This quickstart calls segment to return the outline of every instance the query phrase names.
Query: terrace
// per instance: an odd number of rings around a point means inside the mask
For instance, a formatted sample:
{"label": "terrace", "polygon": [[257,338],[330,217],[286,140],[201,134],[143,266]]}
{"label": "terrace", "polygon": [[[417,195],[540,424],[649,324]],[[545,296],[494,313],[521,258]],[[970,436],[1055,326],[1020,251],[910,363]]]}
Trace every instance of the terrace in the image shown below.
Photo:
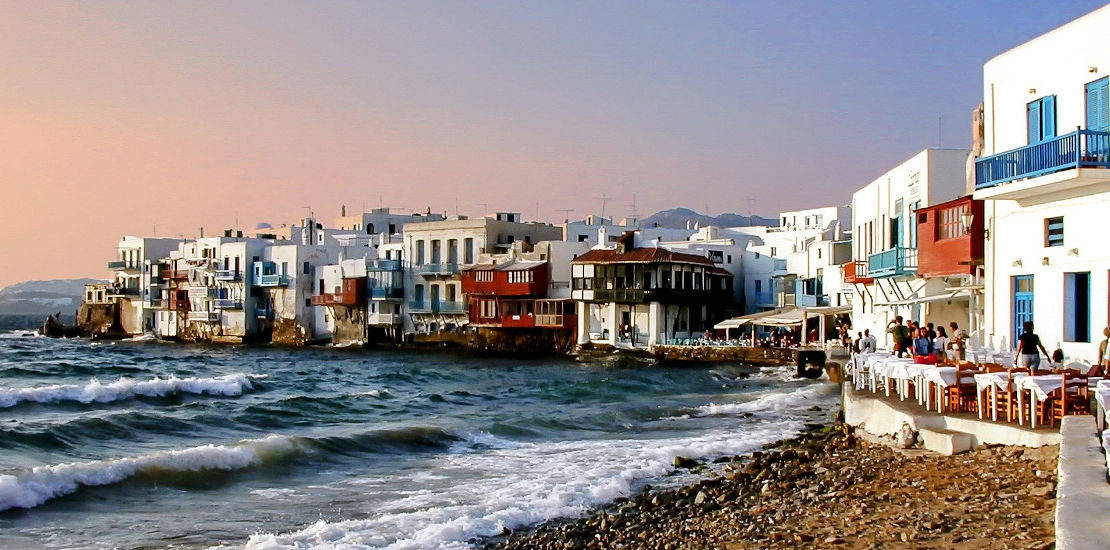
{"label": "terrace", "polygon": [[1078,129],[1071,133],[994,155],[977,159],[975,163],[975,190],[987,189],[1019,180],[1034,178],[1067,170],[1079,170],[1085,168],[1110,169],[1110,132]]}
{"label": "terrace", "polygon": [[872,255],[868,256],[868,276],[874,278],[890,277],[908,275],[915,275],[917,268],[917,248],[895,247]]}

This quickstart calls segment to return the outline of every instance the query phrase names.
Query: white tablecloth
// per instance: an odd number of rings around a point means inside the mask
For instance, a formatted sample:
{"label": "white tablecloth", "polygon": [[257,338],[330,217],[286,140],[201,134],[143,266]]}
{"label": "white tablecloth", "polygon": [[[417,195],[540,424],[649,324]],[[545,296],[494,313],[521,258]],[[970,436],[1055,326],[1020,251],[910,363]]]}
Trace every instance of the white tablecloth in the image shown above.
{"label": "white tablecloth", "polygon": [[933,383],[942,387],[946,387],[957,383],[957,368],[947,366],[941,367],[921,365],[919,370],[920,374],[926,383]]}
{"label": "white tablecloth", "polygon": [[1047,399],[1048,394],[1062,386],[1063,382],[1062,375],[1058,374],[1049,375],[1027,376],[1020,379],[1016,383],[1019,390],[1030,391],[1034,394],[1037,400],[1042,401]]}
{"label": "white tablecloth", "polygon": [[[1010,372],[992,372],[990,373],[982,373],[974,375],[977,391],[982,392],[992,385],[1000,389],[1005,390],[1011,378]],[[1018,378],[1028,377],[1030,374],[1020,372],[1012,374],[1016,389]]]}

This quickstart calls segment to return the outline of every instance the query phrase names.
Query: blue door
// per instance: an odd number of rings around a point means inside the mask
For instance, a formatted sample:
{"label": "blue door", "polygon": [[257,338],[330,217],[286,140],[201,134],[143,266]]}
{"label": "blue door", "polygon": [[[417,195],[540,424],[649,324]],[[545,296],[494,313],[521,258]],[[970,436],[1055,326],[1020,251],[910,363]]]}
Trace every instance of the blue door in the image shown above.
{"label": "blue door", "polygon": [[1033,321],[1034,294],[1033,290],[1033,275],[1023,275],[1013,277],[1013,336],[1011,343],[1015,345],[1017,338],[1022,332],[1022,327],[1025,321]]}

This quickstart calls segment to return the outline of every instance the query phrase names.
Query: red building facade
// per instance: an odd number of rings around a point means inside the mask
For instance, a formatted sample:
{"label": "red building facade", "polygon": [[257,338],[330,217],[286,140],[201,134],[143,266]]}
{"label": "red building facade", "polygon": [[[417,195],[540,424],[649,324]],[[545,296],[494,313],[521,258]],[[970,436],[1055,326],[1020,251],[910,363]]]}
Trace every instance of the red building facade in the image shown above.
{"label": "red building facade", "polygon": [[577,322],[574,303],[568,299],[556,299],[546,298],[550,279],[550,266],[549,262],[527,261],[512,261],[498,265],[477,265],[460,271],[462,290],[468,301],[468,313],[470,324],[476,327],[497,328],[574,330]]}
{"label": "red building facade", "polygon": [[983,263],[984,253],[984,222],[983,201],[973,200],[970,195],[946,202],[916,210],[917,228],[918,258],[917,275],[925,278],[960,275],[975,275],[975,269]]}

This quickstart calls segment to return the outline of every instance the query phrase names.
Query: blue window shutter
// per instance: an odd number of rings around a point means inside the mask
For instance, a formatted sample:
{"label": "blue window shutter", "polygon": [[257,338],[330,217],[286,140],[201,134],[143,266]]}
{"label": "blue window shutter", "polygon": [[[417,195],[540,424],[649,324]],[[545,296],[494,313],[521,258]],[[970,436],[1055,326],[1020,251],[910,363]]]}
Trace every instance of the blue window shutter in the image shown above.
{"label": "blue window shutter", "polygon": [[1105,77],[1101,79],[1086,85],[1086,129],[1096,131],[1110,131],[1110,77]]}
{"label": "blue window shutter", "polygon": [[1042,98],[1041,102],[1042,130],[1041,134],[1042,140],[1056,136],[1056,113],[1055,102],[1056,98],[1054,95]]}
{"label": "blue window shutter", "polygon": [[1030,144],[1034,144],[1040,142],[1042,137],[1041,130],[1040,99],[1029,103],[1027,106],[1028,126],[1028,140]]}

